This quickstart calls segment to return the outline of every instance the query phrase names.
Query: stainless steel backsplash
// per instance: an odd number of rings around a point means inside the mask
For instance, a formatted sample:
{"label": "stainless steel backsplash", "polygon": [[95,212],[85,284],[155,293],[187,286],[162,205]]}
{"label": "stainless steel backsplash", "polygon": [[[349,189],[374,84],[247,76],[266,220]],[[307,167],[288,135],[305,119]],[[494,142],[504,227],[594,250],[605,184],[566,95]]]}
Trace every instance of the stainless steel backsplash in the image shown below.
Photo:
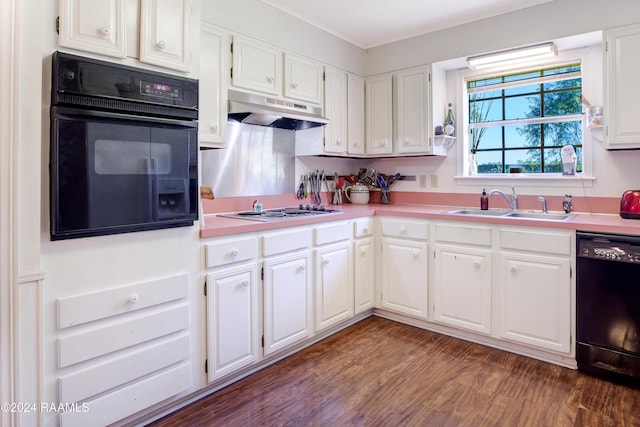
{"label": "stainless steel backsplash", "polygon": [[201,153],[202,166],[202,185],[212,186],[216,198],[223,197],[273,195],[293,192],[296,183],[295,170],[295,131],[285,130],[230,122],[227,126],[227,148],[206,150]]}

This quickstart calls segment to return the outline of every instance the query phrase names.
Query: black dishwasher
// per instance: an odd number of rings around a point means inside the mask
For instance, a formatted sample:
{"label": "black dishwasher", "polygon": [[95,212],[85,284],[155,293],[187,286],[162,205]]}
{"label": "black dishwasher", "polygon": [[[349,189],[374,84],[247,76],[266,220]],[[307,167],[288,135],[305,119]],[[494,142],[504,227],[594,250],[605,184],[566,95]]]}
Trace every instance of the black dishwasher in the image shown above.
{"label": "black dishwasher", "polygon": [[579,369],[613,380],[629,380],[636,383],[640,380],[640,236],[628,236],[577,232],[577,258],[576,262],[577,276],[577,341],[576,356]]}

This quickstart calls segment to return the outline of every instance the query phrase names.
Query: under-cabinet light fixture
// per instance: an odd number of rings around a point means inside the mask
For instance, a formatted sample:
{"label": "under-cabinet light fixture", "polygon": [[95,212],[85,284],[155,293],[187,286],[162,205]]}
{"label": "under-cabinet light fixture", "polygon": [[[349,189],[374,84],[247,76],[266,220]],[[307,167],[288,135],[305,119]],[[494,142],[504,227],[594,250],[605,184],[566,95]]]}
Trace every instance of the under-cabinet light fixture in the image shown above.
{"label": "under-cabinet light fixture", "polygon": [[480,55],[467,58],[467,64],[470,69],[479,69],[502,66],[512,66],[517,64],[539,59],[555,56],[557,55],[557,50],[553,42],[546,43],[528,46],[521,48],[506,50],[483,55]]}

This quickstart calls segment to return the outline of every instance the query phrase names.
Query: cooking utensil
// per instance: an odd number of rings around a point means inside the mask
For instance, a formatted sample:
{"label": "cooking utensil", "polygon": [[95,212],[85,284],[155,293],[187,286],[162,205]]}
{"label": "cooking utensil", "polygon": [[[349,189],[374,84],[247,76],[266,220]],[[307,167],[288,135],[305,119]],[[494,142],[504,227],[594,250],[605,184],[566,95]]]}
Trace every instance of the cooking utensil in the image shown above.
{"label": "cooking utensil", "polygon": [[364,178],[364,183],[371,186],[375,186],[376,184],[376,173],[375,169],[372,168],[367,172],[365,177]]}
{"label": "cooking utensil", "polygon": [[381,189],[386,190],[387,190],[388,186],[388,185],[385,181],[385,179],[383,175],[377,175],[377,180]]}
{"label": "cooking utensil", "polygon": [[389,187],[397,180],[401,178],[401,174],[400,173],[396,173],[396,174],[389,178],[388,177],[387,183],[387,187]]}
{"label": "cooking utensil", "polygon": [[304,199],[306,191],[305,190],[305,183],[304,185],[305,180],[305,176],[303,174],[301,177],[301,182],[296,193],[297,198],[301,200]]}
{"label": "cooking utensil", "polygon": [[344,182],[344,178],[340,178],[336,172],[334,175],[334,191],[333,204],[341,205],[342,203],[342,186]]}

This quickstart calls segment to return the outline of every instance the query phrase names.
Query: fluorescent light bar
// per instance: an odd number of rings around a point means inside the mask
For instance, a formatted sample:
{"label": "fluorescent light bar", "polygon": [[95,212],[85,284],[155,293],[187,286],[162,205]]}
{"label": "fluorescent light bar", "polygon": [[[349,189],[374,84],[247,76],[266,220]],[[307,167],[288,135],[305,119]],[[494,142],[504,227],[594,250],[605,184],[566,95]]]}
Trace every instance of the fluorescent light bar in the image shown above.
{"label": "fluorescent light bar", "polygon": [[506,50],[467,58],[467,64],[470,69],[479,69],[502,66],[509,66],[538,59],[550,57],[557,55],[557,50],[553,42],[529,46],[521,48]]}

